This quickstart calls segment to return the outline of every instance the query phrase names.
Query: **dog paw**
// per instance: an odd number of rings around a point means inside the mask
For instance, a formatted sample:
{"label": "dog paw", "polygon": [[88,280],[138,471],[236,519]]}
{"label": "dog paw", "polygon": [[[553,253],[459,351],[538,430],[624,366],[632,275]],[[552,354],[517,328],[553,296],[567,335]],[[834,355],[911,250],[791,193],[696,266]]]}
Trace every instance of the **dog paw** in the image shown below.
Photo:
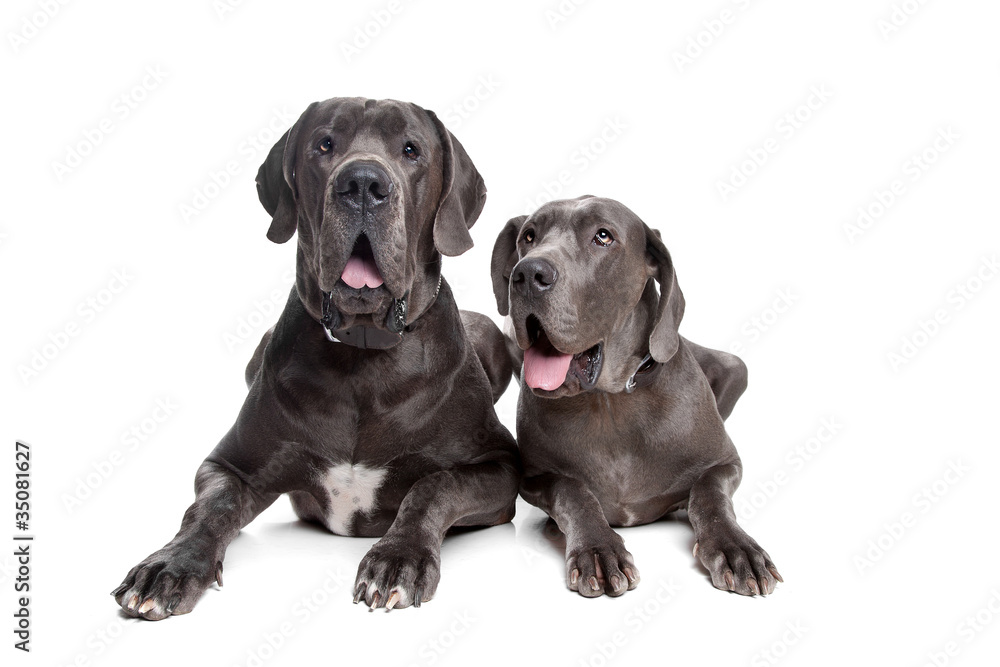
{"label": "dog paw", "polygon": [[360,563],[354,590],[354,603],[363,601],[371,610],[384,607],[387,611],[411,606],[418,607],[433,597],[440,578],[440,548],[431,542],[423,543],[403,539],[384,537],[372,547]]}
{"label": "dog paw", "polygon": [[187,613],[192,610],[204,591],[215,581],[222,586],[222,563],[213,557],[207,558],[197,550],[185,545],[168,545],[147,558],[128,573],[121,585],[110,594],[128,615],[149,620],[161,620],[169,616]]}
{"label": "dog paw", "polygon": [[568,549],[566,561],[567,583],[570,590],[574,591],[585,597],[597,597],[604,595],[615,597],[635,588],[639,582],[640,578],[632,556],[624,547],[624,542],[618,534],[611,531],[609,535],[599,540],[585,542],[582,546]]}
{"label": "dog paw", "polygon": [[694,556],[710,573],[713,585],[719,589],[750,596],[770,594],[783,579],[768,555],[749,535],[738,528],[722,534],[700,537],[694,547]]}

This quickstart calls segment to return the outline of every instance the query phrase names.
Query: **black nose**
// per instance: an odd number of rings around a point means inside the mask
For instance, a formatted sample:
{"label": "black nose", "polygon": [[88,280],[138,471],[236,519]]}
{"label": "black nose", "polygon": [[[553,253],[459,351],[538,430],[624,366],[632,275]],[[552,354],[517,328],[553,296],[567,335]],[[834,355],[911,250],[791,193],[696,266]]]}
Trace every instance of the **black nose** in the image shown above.
{"label": "black nose", "polygon": [[338,173],[335,179],[334,186],[336,192],[341,201],[353,207],[362,208],[374,207],[386,202],[393,189],[392,181],[386,171],[377,163],[369,161],[356,161],[344,166]]}
{"label": "black nose", "polygon": [[511,275],[512,286],[520,294],[526,296],[530,293],[538,293],[549,289],[558,280],[558,273],[554,265],[545,259],[537,258],[526,258],[518,263],[514,268]]}

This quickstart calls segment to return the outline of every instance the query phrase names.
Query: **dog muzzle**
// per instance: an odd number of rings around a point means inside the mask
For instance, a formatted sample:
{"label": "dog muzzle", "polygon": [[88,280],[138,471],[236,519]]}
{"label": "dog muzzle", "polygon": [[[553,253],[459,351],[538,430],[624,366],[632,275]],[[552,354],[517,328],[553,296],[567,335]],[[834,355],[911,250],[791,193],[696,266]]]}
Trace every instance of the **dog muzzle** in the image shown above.
{"label": "dog muzzle", "polygon": [[[321,324],[328,340],[346,344],[361,349],[389,349],[396,346],[402,341],[404,332],[410,329],[407,320],[409,291],[398,299],[393,299],[386,317],[385,329],[367,325],[356,325],[345,329],[339,327],[341,314],[332,306],[332,292],[323,292],[323,311]],[[428,309],[433,305],[440,291],[442,279],[439,275],[438,285]]]}
{"label": "dog muzzle", "polygon": [[323,292],[323,315],[321,321],[326,337],[332,342],[338,342],[362,349],[389,349],[399,344],[402,340],[406,324],[408,293],[399,299],[393,299],[385,323],[385,329],[366,325],[358,325],[344,329],[339,328],[340,315],[331,304],[332,292]]}

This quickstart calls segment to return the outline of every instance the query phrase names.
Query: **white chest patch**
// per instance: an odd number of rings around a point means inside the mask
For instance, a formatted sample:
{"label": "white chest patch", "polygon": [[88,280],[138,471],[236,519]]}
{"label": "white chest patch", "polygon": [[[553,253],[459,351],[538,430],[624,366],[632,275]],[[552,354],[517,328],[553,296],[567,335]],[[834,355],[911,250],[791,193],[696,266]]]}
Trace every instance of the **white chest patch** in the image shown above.
{"label": "white chest patch", "polygon": [[356,464],[342,463],[331,467],[324,476],[323,483],[329,495],[329,509],[326,515],[326,525],[332,532],[342,535],[350,535],[349,528],[351,520],[357,512],[365,513],[375,509],[376,494],[381,485],[386,474],[386,470]]}

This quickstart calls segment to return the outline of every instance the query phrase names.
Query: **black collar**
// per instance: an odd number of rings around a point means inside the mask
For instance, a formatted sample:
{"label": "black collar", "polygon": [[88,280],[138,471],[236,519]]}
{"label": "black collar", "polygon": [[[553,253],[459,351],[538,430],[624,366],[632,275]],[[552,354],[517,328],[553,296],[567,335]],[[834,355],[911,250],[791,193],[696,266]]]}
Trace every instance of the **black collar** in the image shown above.
{"label": "black collar", "polygon": [[[362,349],[389,349],[399,344],[402,340],[404,332],[411,330],[413,323],[407,324],[408,292],[398,299],[393,299],[387,315],[384,329],[368,325],[358,325],[344,329],[335,328],[340,316],[331,305],[332,292],[323,292],[323,315],[321,322],[326,337],[332,342],[338,342]],[[443,277],[439,275],[439,280],[433,297],[425,312],[434,304],[440,292]],[[422,312],[414,321],[424,314]]]}
{"label": "black collar", "polygon": [[627,382],[625,389],[626,393],[632,393],[636,388],[648,386],[654,381],[662,365],[654,360],[648,352],[641,361],[639,366]]}

